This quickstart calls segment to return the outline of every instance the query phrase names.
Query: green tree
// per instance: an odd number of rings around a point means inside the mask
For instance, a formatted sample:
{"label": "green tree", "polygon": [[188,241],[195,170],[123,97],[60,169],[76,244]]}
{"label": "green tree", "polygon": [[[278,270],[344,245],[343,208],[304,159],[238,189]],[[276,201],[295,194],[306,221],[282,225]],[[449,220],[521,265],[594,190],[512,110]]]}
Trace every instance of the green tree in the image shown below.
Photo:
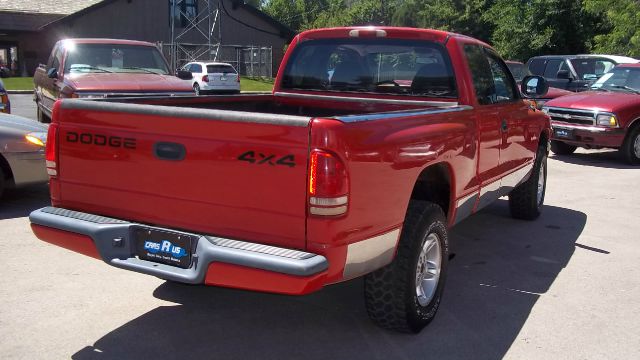
{"label": "green tree", "polygon": [[588,12],[604,19],[604,31],[593,38],[592,51],[596,53],[600,53],[624,55],[634,57],[640,57],[640,3],[636,0],[584,0],[584,6]]}
{"label": "green tree", "polygon": [[532,56],[546,54],[558,54],[563,53],[574,54],[587,52],[591,38],[599,27],[599,21],[594,15],[586,11],[582,5],[582,0],[497,0],[484,15],[485,19],[494,25],[491,41],[504,57],[523,61]]}

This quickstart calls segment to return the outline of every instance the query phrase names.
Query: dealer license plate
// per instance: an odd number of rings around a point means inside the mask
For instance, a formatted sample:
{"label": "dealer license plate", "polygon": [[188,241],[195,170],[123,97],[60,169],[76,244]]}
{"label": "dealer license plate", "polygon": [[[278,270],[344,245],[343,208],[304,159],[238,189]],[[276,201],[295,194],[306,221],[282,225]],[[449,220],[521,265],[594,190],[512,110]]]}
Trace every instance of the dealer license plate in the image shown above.
{"label": "dealer license plate", "polygon": [[555,138],[573,138],[573,132],[571,129],[566,129],[558,128],[554,129]]}
{"label": "dealer license plate", "polygon": [[188,235],[148,228],[139,228],[134,231],[134,237],[136,240],[136,253],[140,259],[156,262],[183,268],[188,268],[191,263],[192,244],[196,242],[196,237]]}

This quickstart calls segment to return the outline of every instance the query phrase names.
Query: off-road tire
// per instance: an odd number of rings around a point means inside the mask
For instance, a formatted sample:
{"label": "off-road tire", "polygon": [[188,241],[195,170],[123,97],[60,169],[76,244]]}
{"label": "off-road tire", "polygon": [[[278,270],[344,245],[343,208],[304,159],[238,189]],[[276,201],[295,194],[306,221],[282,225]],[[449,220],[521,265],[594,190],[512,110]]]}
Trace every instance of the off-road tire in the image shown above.
{"label": "off-road tire", "polygon": [[640,126],[636,126],[631,129],[626,138],[622,146],[619,150],[623,160],[632,165],[640,165],[640,154],[635,147],[640,144]]}
{"label": "off-road tire", "polygon": [[6,180],[4,172],[1,167],[0,170],[0,199],[1,199],[4,192],[5,187],[6,183]]}
{"label": "off-road tire", "polygon": [[[392,263],[367,275],[365,279],[365,302],[367,311],[370,318],[381,327],[402,332],[417,333],[432,321],[439,307],[444,287],[449,254],[448,235],[445,216],[442,210],[438,205],[429,202],[412,200],[409,204],[398,246],[396,255]],[[437,235],[439,241],[441,253],[439,278],[432,298],[426,306],[419,305],[416,289],[416,268],[423,245],[431,233]]]}
{"label": "off-road tire", "polygon": [[[547,177],[547,154],[544,146],[539,146],[533,169],[529,179],[514,188],[509,195],[509,206],[512,217],[524,220],[535,220],[541,213],[541,209],[544,203],[544,199],[546,191]],[[541,198],[538,197],[539,183],[541,172],[543,177],[543,181]]]}
{"label": "off-road tire", "polygon": [[562,142],[563,141],[552,140],[551,143],[551,150],[554,154],[561,155],[569,155],[574,153],[577,148],[577,146],[572,145]]}

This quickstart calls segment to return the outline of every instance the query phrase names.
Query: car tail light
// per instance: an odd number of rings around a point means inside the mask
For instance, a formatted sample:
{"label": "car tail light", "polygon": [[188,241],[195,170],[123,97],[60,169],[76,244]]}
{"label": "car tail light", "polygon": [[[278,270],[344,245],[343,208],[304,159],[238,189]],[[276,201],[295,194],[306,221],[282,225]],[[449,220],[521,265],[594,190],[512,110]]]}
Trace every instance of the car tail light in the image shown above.
{"label": "car tail light", "polygon": [[349,181],[346,166],[338,156],[326,151],[316,149],[311,151],[310,157],[309,176],[309,213],[313,215],[326,216],[331,216],[340,215],[346,213],[348,206],[348,195]]}
{"label": "car tail light", "polygon": [[202,78],[202,81],[205,82],[209,82],[209,80],[208,75],[204,75]]}
{"label": "car tail light", "polygon": [[1,95],[0,93],[0,112],[5,113],[10,113],[10,104],[8,96],[6,93],[2,93]]}
{"label": "car tail light", "polygon": [[241,75],[237,74],[236,81],[237,82],[239,83],[240,81],[240,76]]}
{"label": "car tail light", "polygon": [[55,177],[58,175],[57,158],[57,143],[58,123],[51,123],[48,129],[47,140],[45,148],[45,156],[47,172],[51,177]]}

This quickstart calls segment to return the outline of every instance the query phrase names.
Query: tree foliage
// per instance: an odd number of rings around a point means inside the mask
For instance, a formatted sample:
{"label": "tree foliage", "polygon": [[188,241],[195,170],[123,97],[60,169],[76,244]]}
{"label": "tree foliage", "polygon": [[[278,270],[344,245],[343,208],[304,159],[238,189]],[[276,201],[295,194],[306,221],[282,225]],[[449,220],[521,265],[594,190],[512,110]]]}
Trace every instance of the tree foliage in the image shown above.
{"label": "tree foliage", "polygon": [[604,25],[607,31],[596,35],[593,40],[593,51],[599,53],[617,54],[640,58],[640,2],[636,0],[584,0],[584,4],[587,10],[593,14],[604,19]]}
{"label": "tree foliage", "polygon": [[261,0],[261,9],[296,31],[324,27],[360,25],[390,25],[440,29],[465,34],[491,43],[505,58],[525,60],[532,56],[544,54],[572,54],[592,52],[640,56],[640,2],[636,0]]}

